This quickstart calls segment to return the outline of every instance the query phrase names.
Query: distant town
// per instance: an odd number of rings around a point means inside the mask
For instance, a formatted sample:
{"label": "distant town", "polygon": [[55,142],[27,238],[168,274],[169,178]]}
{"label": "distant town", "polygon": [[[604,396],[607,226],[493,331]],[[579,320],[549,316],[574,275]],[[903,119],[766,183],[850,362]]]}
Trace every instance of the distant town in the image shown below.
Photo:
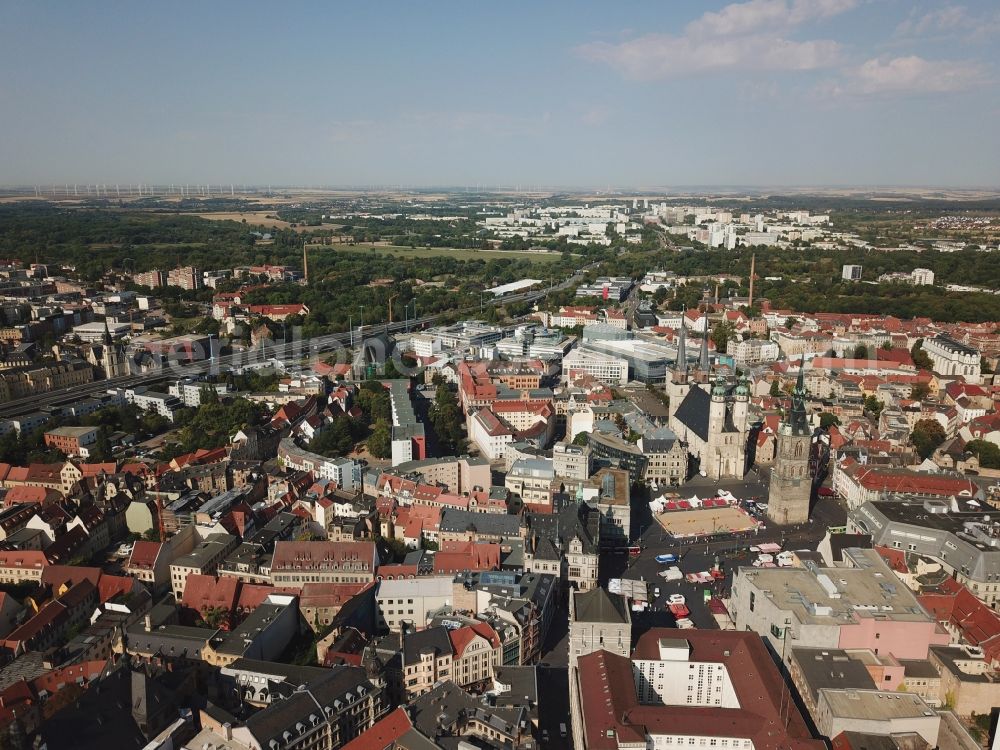
{"label": "distant town", "polygon": [[1000,205],[996,201],[825,195],[774,196],[364,191],[71,185],[10,191],[0,215],[0,749],[141,747],[147,750],[625,749],[686,750],[972,750],[989,745],[1000,700],[1000,283]]}

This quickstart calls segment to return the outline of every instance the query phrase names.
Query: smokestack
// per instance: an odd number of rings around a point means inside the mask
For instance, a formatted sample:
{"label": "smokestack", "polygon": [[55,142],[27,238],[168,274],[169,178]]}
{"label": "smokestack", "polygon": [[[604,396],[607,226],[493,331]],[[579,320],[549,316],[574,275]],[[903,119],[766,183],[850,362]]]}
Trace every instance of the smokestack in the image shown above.
{"label": "smokestack", "polygon": [[753,254],[751,264],[749,284],[749,295],[748,308],[752,308],[754,291],[755,271],[755,254]]}
{"label": "smokestack", "polygon": [[308,270],[308,266],[307,251],[305,241],[303,244],[303,259],[304,279],[305,285],[309,286],[308,285],[309,281]]}

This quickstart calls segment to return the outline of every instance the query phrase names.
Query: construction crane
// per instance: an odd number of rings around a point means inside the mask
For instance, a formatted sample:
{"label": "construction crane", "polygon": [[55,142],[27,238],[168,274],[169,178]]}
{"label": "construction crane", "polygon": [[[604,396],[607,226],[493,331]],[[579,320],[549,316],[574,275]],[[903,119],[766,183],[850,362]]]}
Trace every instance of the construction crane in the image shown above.
{"label": "construction crane", "polygon": [[392,311],[393,307],[393,301],[399,296],[398,292],[397,294],[391,295],[388,300],[388,322],[391,323],[393,319]]}

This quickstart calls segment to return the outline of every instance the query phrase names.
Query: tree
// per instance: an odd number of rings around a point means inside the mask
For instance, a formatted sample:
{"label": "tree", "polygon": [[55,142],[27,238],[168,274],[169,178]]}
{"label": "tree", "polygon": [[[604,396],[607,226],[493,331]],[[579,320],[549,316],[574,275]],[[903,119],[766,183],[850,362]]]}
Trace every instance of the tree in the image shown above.
{"label": "tree", "polygon": [[870,394],[865,398],[864,409],[877,418],[880,413],[884,409],[884,405],[874,394]]}
{"label": "tree", "polygon": [[787,317],[784,322],[784,327],[790,329],[795,326],[798,321],[796,317]]}
{"label": "tree", "polygon": [[820,420],[820,427],[823,429],[828,429],[832,426],[838,426],[842,423],[839,417],[829,412],[822,412],[819,414]]}
{"label": "tree", "polygon": [[735,327],[730,321],[721,321],[714,326],[711,335],[712,340],[718,353],[723,354],[727,352],[728,343],[735,333]]}
{"label": "tree", "polygon": [[864,359],[868,358],[868,348],[863,344],[858,344],[855,348],[853,354],[854,359]]}
{"label": "tree", "polygon": [[388,423],[383,420],[379,420],[373,429],[367,440],[367,447],[370,454],[377,458],[389,458],[391,455],[391,432]]}
{"label": "tree", "polygon": [[[332,458],[344,456],[352,450],[357,436],[357,430],[352,419],[344,414],[339,414],[334,420],[315,436],[309,444],[310,451]],[[365,429],[362,424],[361,429]]]}
{"label": "tree", "polygon": [[930,395],[930,386],[926,383],[915,383],[911,389],[911,398],[917,401],[921,401]]}
{"label": "tree", "polygon": [[918,369],[925,370],[932,370],[932,363],[929,356],[924,352],[922,347],[923,343],[923,339],[918,339],[914,344],[910,352],[915,365]]}
{"label": "tree", "polygon": [[217,629],[222,626],[224,622],[228,619],[228,612],[224,607],[218,606],[210,606],[201,611],[201,619],[209,628]]}
{"label": "tree", "polygon": [[142,536],[144,540],[148,541],[159,542],[163,541],[160,537],[159,529],[155,526],[144,532]]}
{"label": "tree", "polygon": [[914,447],[921,458],[926,459],[931,456],[936,449],[945,440],[946,436],[944,429],[938,421],[933,419],[923,419],[916,422],[910,437],[910,442]]}
{"label": "tree", "polygon": [[991,469],[1000,469],[1000,446],[986,440],[979,439],[971,441],[966,444],[965,449],[973,454],[977,455],[981,467]]}
{"label": "tree", "polygon": [[770,391],[770,397],[780,397],[782,394],[780,383],[778,379],[776,379],[771,382]]}
{"label": "tree", "polygon": [[446,385],[442,383],[436,390],[434,403],[430,408],[428,416],[437,438],[439,452],[446,455],[450,454],[457,455],[466,452],[466,443],[463,430],[464,422],[456,397]]}
{"label": "tree", "polygon": [[589,438],[589,433],[585,432],[580,432],[573,438],[572,444],[578,446],[587,446]]}
{"label": "tree", "polygon": [[881,347],[883,350],[890,351],[893,349],[893,343],[891,339],[887,339],[882,345]]}

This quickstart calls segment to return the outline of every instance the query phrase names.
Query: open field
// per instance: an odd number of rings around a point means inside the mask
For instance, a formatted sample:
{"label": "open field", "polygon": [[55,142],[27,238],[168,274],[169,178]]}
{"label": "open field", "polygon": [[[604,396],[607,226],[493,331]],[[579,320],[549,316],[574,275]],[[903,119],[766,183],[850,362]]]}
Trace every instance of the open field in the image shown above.
{"label": "open field", "polygon": [[663,529],[676,538],[680,538],[728,532],[750,531],[758,524],[750,516],[737,508],[730,506],[722,507],[683,511],[670,511],[657,515],[656,519]]}
{"label": "open field", "polygon": [[550,263],[562,258],[560,253],[539,253],[461,248],[413,248],[401,246],[367,243],[355,243],[357,244],[309,245],[309,249],[313,252],[354,253],[372,253],[407,258],[451,257],[463,260],[485,260],[506,259],[529,260],[541,263]]}
{"label": "open field", "polygon": [[205,219],[216,221],[232,221],[241,222],[245,221],[248,225],[258,226],[262,226],[270,228],[290,228],[291,224],[276,218],[269,218],[272,212],[266,211],[259,211],[257,212],[215,212],[197,213],[195,215]]}

